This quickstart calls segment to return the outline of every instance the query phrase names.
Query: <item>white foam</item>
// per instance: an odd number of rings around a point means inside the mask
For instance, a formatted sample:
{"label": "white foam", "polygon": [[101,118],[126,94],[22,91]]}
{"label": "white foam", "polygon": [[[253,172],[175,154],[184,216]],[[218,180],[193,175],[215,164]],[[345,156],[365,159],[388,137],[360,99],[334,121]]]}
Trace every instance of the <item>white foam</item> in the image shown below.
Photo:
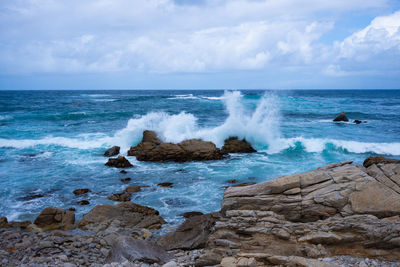
{"label": "white foam", "polygon": [[372,153],[388,155],[399,156],[400,154],[400,143],[386,143],[364,142],[344,140],[327,139],[315,138],[308,138],[298,137],[296,138],[290,138],[285,141],[286,145],[281,149],[286,149],[290,147],[295,147],[296,143],[300,143],[304,147],[307,152],[311,152],[320,153],[326,150],[331,149],[327,146],[332,145],[336,149],[342,149],[348,152],[353,153]]}
{"label": "white foam", "polygon": [[169,99],[200,99],[192,94],[183,94],[181,95],[175,95],[174,97],[166,98]]}

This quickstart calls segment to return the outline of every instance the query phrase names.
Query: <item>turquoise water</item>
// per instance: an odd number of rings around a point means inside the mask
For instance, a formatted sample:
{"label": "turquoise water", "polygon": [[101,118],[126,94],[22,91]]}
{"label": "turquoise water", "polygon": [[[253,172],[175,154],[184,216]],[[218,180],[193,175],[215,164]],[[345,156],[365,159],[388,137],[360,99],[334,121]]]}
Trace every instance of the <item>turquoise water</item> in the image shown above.
{"label": "turquoise water", "polygon": [[[99,203],[114,203],[106,198],[110,194],[123,191],[127,184],[120,182],[120,178],[131,177],[131,185],[150,185],[141,192],[132,195],[131,201],[156,208],[170,224],[175,225],[182,221],[181,213],[188,211],[208,212],[218,210],[228,180],[235,179],[241,182],[261,182],[283,175],[310,170],[328,163],[350,160],[360,163],[368,156],[380,154],[394,158],[400,158],[400,91],[373,90],[367,91],[236,91],[232,92],[216,91],[171,91],[0,91],[0,216],[6,216],[12,220],[34,219],[43,208],[50,206],[65,208],[75,207],[78,218]],[[190,138],[199,138],[212,141],[220,147],[228,136],[246,138],[260,152],[252,154],[236,154],[227,159],[220,161],[183,163],[153,163],[139,162],[133,157],[127,157],[135,167],[127,170],[129,174],[120,174],[120,170],[103,166],[107,159],[102,155],[107,148],[114,145],[121,146],[121,152],[125,155],[128,148],[139,143],[144,129],[155,130],[164,141],[177,142]],[[334,123],[331,119],[344,110],[350,119],[367,120],[366,124]],[[71,191],[78,188],[89,188],[93,191],[84,197],[75,197]],[[42,193],[45,197],[24,201],[23,196]],[[161,182],[174,182],[173,188],[161,188],[156,185]],[[77,200],[88,199],[91,204],[87,206],[77,206]]]}

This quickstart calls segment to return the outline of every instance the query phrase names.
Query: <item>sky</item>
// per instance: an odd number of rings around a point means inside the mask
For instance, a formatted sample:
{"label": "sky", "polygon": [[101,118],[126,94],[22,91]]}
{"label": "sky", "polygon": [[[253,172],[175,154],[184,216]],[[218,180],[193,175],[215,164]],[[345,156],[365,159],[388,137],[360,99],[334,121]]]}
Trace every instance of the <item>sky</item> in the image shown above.
{"label": "sky", "polygon": [[0,90],[77,89],[400,89],[400,0],[157,0],[0,0]]}

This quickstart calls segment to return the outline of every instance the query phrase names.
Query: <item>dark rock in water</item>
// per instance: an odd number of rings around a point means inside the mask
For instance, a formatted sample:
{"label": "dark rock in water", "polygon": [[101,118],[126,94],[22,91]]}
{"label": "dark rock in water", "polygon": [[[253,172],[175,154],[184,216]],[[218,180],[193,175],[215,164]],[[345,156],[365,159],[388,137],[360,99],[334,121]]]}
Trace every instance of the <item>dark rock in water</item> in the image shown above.
{"label": "dark rock in water", "polygon": [[201,212],[196,211],[192,211],[190,212],[186,212],[180,215],[183,216],[185,218],[189,218],[194,216],[205,215]]}
{"label": "dark rock in water", "polygon": [[173,183],[169,182],[165,182],[163,183],[159,183],[158,186],[163,187],[172,188]]}
{"label": "dark rock in water", "polygon": [[107,197],[109,200],[121,202],[127,202],[131,200],[131,196],[130,194],[125,192],[126,193],[119,193],[113,194]]}
{"label": "dark rock in water", "polygon": [[233,184],[239,182],[235,179],[230,179],[232,180],[228,180],[225,182]]}
{"label": "dark rock in water", "polygon": [[243,183],[234,185],[231,186],[233,187],[242,187],[250,185],[253,185],[257,183],[254,182],[247,182]]}
{"label": "dark rock in water", "polygon": [[220,216],[220,214],[216,212],[203,215],[196,216],[188,218],[185,222],[178,227],[176,231],[168,233],[157,240],[157,243],[163,247],[167,250],[180,249],[188,249],[188,250],[206,247],[205,246],[208,240],[209,235],[216,221]]}
{"label": "dark rock in water", "polygon": [[110,227],[117,227],[122,230],[126,229],[131,230],[134,228],[139,229],[143,228],[150,229],[157,229],[161,228],[161,225],[166,223],[160,215],[158,211],[149,207],[144,206],[129,202],[124,202],[117,205],[96,205],[89,213],[85,214],[81,220],[76,225],[81,229],[91,231],[98,231],[105,230]]}
{"label": "dark rock in water", "polygon": [[400,163],[400,160],[398,160],[382,157],[384,156],[378,156],[374,157],[369,157],[363,162],[363,166],[367,168],[374,164],[385,163]]}
{"label": "dark rock in water", "polygon": [[72,207],[67,210],[71,211],[76,211],[76,209]]}
{"label": "dark rock in water", "polygon": [[341,113],[332,121],[336,122],[343,121],[348,122],[349,120],[344,112]]}
{"label": "dark rock in water", "polygon": [[223,154],[234,153],[249,153],[258,152],[244,139],[239,141],[237,137],[230,137],[224,141],[224,145],[221,150],[221,151]]}
{"label": "dark rock in water", "polygon": [[186,173],[189,172],[184,169],[178,169],[174,171],[177,172]]}
{"label": "dark rock in water", "polygon": [[157,137],[155,132],[149,131],[144,131],[142,142],[135,147],[131,147],[127,154],[131,156],[136,156],[137,159],[141,161],[148,161],[161,162],[168,161],[183,162],[192,161],[215,160],[223,159],[222,153],[212,142],[208,142],[197,139],[192,139],[184,141],[178,144],[168,143],[161,142]]}
{"label": "dark rock in water", "polygon": [[127,174],[127,171],[123,170],[121,170],[120,173],[125,174]]}
{"label": "dark rock in water", "polygon": [[359,120],[354,120],[353,123],[357,124],[361,124],[363,122]]}
{"label": "dark rock in water", "polygon": [[32,195],[27,195],[21,198],[18,199],[20,200],[25,201],[34,200],[32,199],[41,198],[45,196],[41,194],[30,194]]}
{"label": "dark rock in water", "polygon": [[134,166],[126,159],[126,158],[122,156],[118,156],[117,158],[110,158],[106,164],[105,165],[107,166],[119,168],[129,168]]}
{"label": "dark rock in water", "polygon": [[128,178],[123,178],[119,180],[123,182],[127,182],[131,181],[131,178],[127,177]]}
{"label": "dark rock in water", "polygon": [[105,151],[104,156],[110,157],[111,156],[118,155],[120,151],[120,147],[118,146],[114,146]]}
{"label": "dark rock in water", "polygon": [[77,204],[80,205],[88,205],[91,203],[87,200],[80,200],[82,201],[78,201]]}
{"label": "dark rock in water", "polygon": [[127,236],[121,236],[114,240],[113,240],[111,252],[109,256],[107,257],[106,262],[110,263],[113,262],[123,262],[127,261],[131,262],[138,261],[144,262],[150,264],[156,263],[159,264],[163,264],[167,262],[172,259],[172,256],[167,253],[163,248],[156,244],[152,242],[143,240],[135,239],[131,237]]}
{"label": "dark rock in water", "polygon": [[70,230],[74,228],[75,216],[74,212],[70,211],[66,211],[62,209],[54,207],[48,207],[43,210],[35,220],[34,223],[40,228],[44,230],[50,230],[59,229]]}
{"label": "dark rock in water", "polygon": [[91,190],[86,188],[82,189],[77,189],[72,192],[76,195],[78,195],[85,194],[89,192],[91,192]]}
{"label": "dark rock in water", "polygon": [[133,185],[126,187],[124,191],[125,192],[129,193],[133,193],[140,192],[141,190],[141,186]]}

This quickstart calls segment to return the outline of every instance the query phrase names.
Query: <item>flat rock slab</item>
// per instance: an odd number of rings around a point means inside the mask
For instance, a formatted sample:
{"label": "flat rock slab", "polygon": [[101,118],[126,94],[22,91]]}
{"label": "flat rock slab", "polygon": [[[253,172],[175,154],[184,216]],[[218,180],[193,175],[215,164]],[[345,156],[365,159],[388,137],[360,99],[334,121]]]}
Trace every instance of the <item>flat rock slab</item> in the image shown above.
{"label": "flat rock slab", "polygon": [[156,244],[152,242],[143,240],[135,239],[131,237],[127,236],[120,236],[113,241],[111,252],[106,261],[110,263],[113,262],[120,262],[131,261],[129,262],[139,261],[144,262],[150,264],[156,263],[163,264],[171,260],[172,256],[167,253],[163,248]]}

